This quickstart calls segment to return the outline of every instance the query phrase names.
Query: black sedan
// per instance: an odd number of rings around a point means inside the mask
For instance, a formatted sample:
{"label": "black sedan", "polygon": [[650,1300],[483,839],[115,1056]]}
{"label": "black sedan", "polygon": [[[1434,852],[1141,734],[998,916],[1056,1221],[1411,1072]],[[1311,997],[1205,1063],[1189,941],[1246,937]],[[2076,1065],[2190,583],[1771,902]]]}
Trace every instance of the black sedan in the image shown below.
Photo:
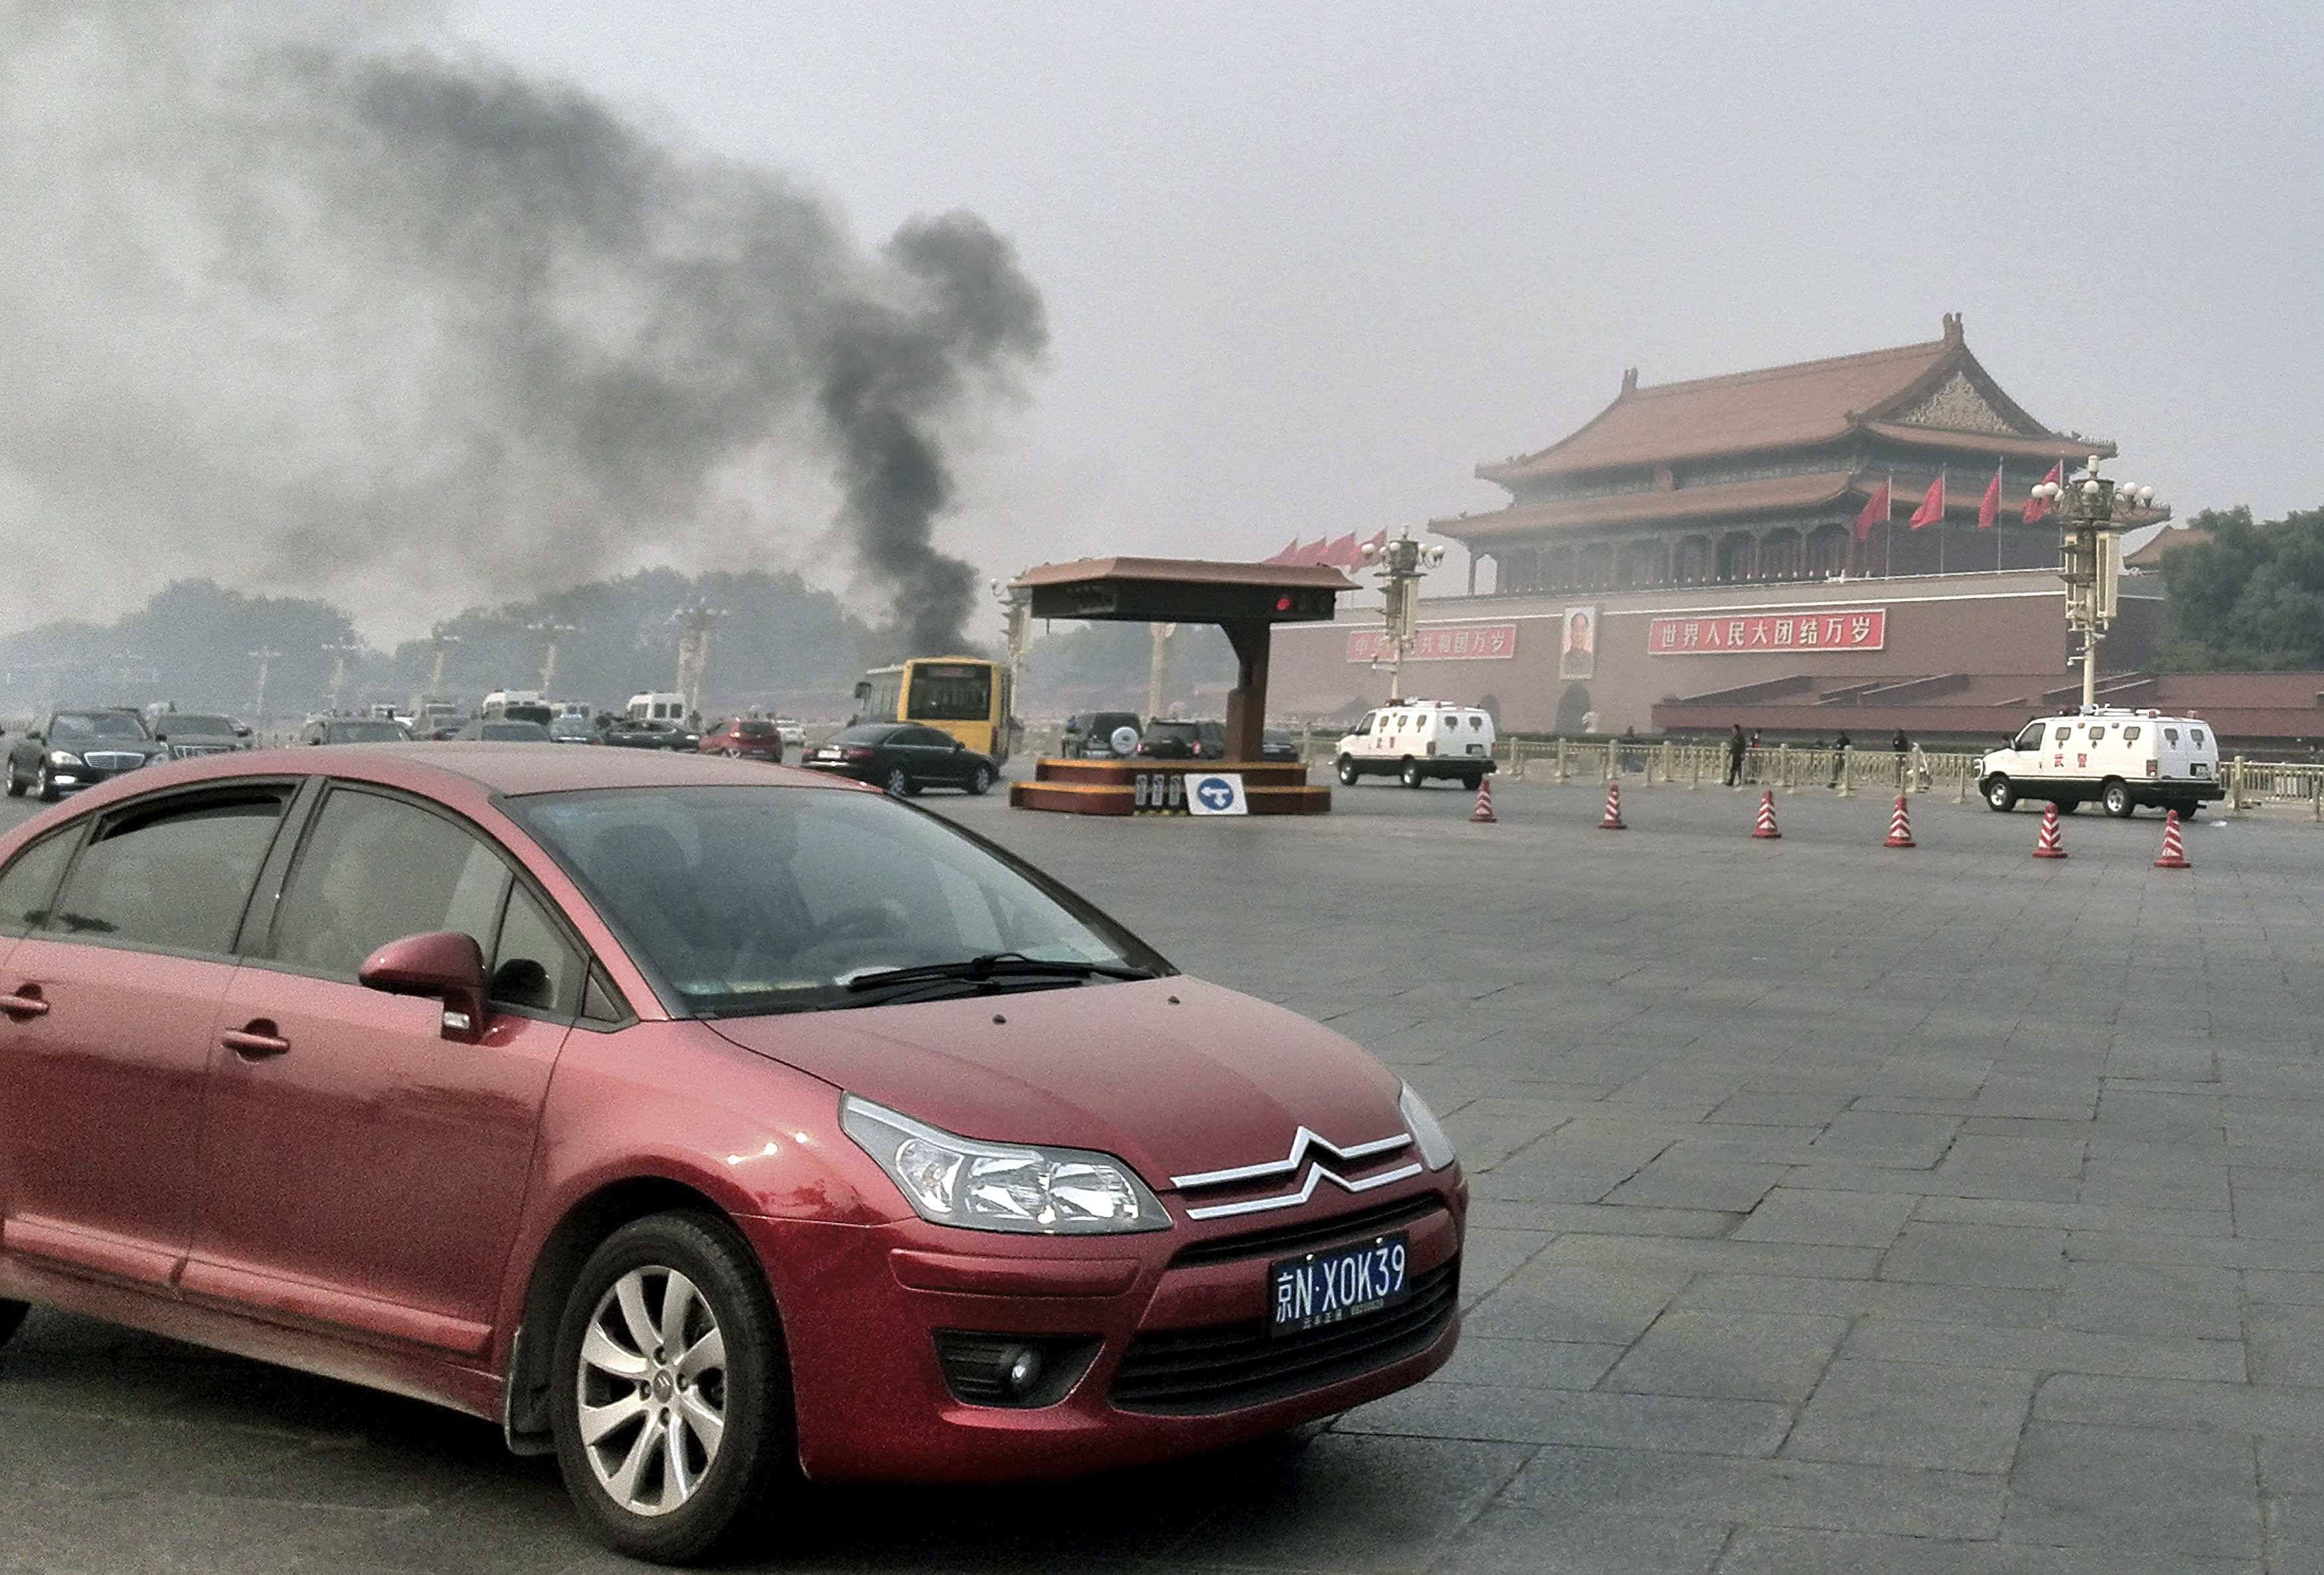
{"label": "black sedan", "polygon": [[172,712],[161,714],[152,720],[152,732],[158,741],[168,745],[171,758],[184,759],[248,750],[254,747],[251,727],[223,714]]}
{"label": "black sedan", "polygon": [[413,733],[401,723],[390,720],[368,717],[321,716],[309,719],[302,726],[298,742],[308,746],[410,741]]}
{"label": "black sedan", "polygon": [[928,787],[955,787],[973,796],[985,793],[997,777],[991,760],[937,729],[912,723],[878,723],[853,725],[830,737],[822,746],[807,751],[802,764],[810,769],[880,785],[895,797],[908,797]]}
{"label": "black sedan", "polygon": [[154,739],[136,714],[115,709],[92,708],[55,711],[38,720],[8,749],[5,785],[9,797],[22,797],[28,789],[51,803],[62,795],[168,758],[168,747]]}
{"label": "black sedan", "polygon": [[1214,721],[1155,720],[1148,724],[1136,749],[1137,755],[1155,759],[1224,759],[1227,753],[1224,723]]}
{"label": "black sedan", "polygon": [[608,723],[598,736],[604,744],[615,747],[698,751],[701,734],[669,721],[620,718]]}

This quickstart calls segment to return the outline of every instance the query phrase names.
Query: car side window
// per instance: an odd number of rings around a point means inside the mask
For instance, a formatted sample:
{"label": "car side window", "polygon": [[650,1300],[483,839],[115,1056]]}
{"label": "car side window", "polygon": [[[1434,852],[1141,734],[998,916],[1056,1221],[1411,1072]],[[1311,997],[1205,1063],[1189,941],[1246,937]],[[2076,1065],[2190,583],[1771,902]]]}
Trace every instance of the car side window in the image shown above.
{"label": "car side window", "polygon": [[231,953],[236,930],[287,801],[287,790],[267,789],[125,809],[106,818],[78,858],[47,919],[47,929],[72,936],[135,946],[223,955]]}
{"label": "car side window", "polygon": [[2123,740],[2125,743],[2135,743],[2143,734],[2143,728],[2136,725],[2126,725],[2123,732]]}
{"label": "car side window", "polygon": [[2041,723],[2037,723],[2028,725],[2015,742],[2017,749],[2037,749],[2042,742],[2043,730]]}
{"label": "car side window", "polygon": [[577,1012],[586,976],[586,961],[524,887],[519,886],[511,892],[494,950],[489,995],[493,1003],[532,1009],[560,1018],[570,1018]]}
{"label": "car side window", "polygon": [[2177,746],[2180,742],[2179,729],[2167,727],[2163,729],[2164,741],[2172,746]]}
{"label": "car side window", "polygon": [[2203,729],[2197,728],[2190,730],[2190,737],[2193,746],[2201,747],[2205,741]]}
{"label": "car side window", "polygon": [[2064,745],[2070,740],[2071,730],[2070,726],[2060,726],[2055,731],[2054,741],[2059,745]]}
{"label": "car side window", "polygon": [[2102,741],[2107,732],[2105,724],[2095,723],[2090,725],[2089,736],[2090,743],[2095,744]]}
{"label": "car side window", "polygon": [[51,901],[77,840],[77,828],[49,835],[19,854],[0,877],[0,935],[19,935],[41,926],[48,916]]}
{"label": "car side window", "polygon": [[300,851],[277,908],[272,949],[274,960],[302,971],[352,980],[369,953],[389,942],[415,934],[451,930],[471,935],[488,956],[510,874],[504,862],[484,842],[444,817],[393,797],[340,788],[327,797]]}

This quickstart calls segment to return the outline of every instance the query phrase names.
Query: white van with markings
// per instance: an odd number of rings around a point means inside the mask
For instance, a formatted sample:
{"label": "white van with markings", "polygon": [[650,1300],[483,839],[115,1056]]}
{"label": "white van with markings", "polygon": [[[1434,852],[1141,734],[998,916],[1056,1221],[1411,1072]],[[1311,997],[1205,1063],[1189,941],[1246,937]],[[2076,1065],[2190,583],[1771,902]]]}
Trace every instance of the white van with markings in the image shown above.
{"label": "white van with markings", "polygon": [[1413,698],[1367,714],[1337,744],[1337,774],[1342,785],[1353,786],[1362,775],[1396,775],[1406,788],[1416,788],[1430,778],[1452,778],[1473,790],[1495,769],[1492,755],[1497,735],[1493,718],[1485,710]]}
{"label": "white van with markings", "polygon": [[2217,741],[2208,723],[2200,718],[2165,715],[2158,711],[2100,707],[2030,721],[2007,747],[1982,756],[1978,774],[1980,791],[1993,810],[2006,812],[2021,800],[2048,801],[2066,814],[2089,799],[2101,803],[2109,815],[2126,818],[2143,806],[2177,810],[2183,819],[2194,815],[2202,803],[2223,797]]}

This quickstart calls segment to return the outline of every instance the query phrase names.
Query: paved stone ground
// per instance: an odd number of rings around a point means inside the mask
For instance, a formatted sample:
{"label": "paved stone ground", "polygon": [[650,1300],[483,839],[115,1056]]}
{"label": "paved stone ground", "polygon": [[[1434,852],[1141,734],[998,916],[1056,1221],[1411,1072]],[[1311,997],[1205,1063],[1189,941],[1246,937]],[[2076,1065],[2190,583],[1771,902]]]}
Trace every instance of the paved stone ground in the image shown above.
{"label": "paved stone ground", "polygon": [[[1664,788],[1627,793],[1628,834],[1597,834],[1598,789],[1504,786],[1499,826],[1465,824],[1466,794],[1364,786],[1318,823],[1086,822],[1007,812],[996,799],[924,801],[1023,850],[1118,913],[1185,967],[1330,1020],[1412,1077],[1459,1138],[1476,1195],[1462,1352],[1439,1380],[1290,1439],[1169,1469],[1010,1490],[821,1490],[789,1512],[768,1567],[817,1570],[1361,1570],[2138,1575],[2324,1570],[2324,834],[2296,821],[2197,827],[2187,873],[2153,870],[2160,824],[2067,820],[2068,862],[2030,861],[2036,818],[1915,798],[1916,851],[1883,851],[1886,800],[1778,797],[1784,842],[1746,837],[1754,796]],[[506,1459],[492,1430],[411,1404],[38,1314],[0,1365],[0,1570],[592,1572],[621,1567],[578,1540],[547,1463]]]}

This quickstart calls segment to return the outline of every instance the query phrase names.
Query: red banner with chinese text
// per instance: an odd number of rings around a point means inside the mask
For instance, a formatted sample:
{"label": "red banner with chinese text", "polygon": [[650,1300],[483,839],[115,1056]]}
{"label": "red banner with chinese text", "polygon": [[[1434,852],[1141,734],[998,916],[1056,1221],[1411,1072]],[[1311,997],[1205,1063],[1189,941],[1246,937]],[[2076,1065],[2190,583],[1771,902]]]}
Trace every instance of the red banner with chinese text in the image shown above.
{"label": "red banner with chinese text", "polygon": [[1794,654],[1805,650],[1876,650],[1885,649],[1885,609],[1845,609],[1830,611],[1658,617],[1649,622],[1649,655],[1717,654]]}
{"label": "red banner with chinese text", "polygon": [[[1517,628],[1514,622],[1480,625],[1425,626],[1416,631],[1409,660],[1509,659],[1516,656]],[[1347,660],[1351,663],[1368,663],[1387,658],[1387,636],[1379,629],[1350,632]]]}

